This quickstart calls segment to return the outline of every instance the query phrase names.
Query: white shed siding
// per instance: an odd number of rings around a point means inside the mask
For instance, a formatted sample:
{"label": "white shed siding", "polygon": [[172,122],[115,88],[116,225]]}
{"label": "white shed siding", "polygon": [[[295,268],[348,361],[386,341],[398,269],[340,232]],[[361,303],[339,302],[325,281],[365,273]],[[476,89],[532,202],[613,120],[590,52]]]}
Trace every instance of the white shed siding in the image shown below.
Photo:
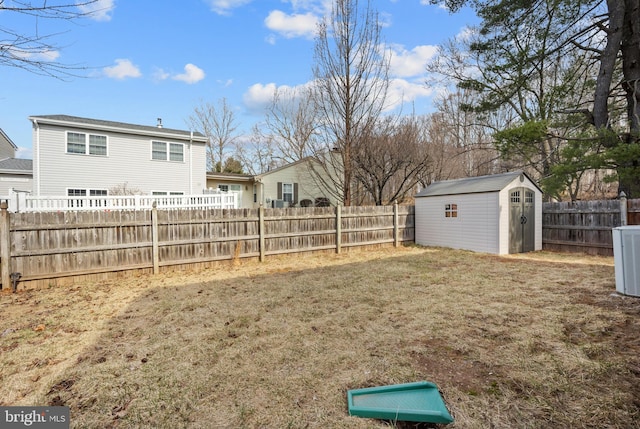
{"label": "white shed siding", "polygon": [[[479,193],[416,198],[416,243],[421,245],[450,247],[483,252],[498,253],[498,193]],[[458,204],[458,218],[445,218],[445,204]]]}
{"label": "white shed siding", "polygon": [[[137,189],[147,194],[155,191],[182,192],[186,194],[199,193],[206,187],[206,164],[205,147],[203,143],[191,143],[177,139],[169,139],[91,130],[68,127],[61,127],[41,124],[35,132],[34,140],[39,139],[34,157],[34,192],[40,195],[66,195],[67,188],[106,189],[126,184],[129,189]],[[82,155],[66,153],[66,131],[107,135],[107,156]],[[151,140],[184,144],[184,162],[177,162],[151,160]]]}

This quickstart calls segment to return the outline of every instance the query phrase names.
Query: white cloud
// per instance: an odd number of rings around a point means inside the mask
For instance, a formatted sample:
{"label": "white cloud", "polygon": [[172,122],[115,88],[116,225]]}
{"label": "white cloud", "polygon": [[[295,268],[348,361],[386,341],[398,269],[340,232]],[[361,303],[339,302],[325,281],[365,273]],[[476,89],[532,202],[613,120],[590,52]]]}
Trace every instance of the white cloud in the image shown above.
{"label": "white cloud", "polygon": [[257,83],[252,85],[243,96],[243,101],[248,110],[262,113],[262,110],[270,103],[277,88],[275,83],[269,83],[265,85]]}
{"label": "white cloud", "polygon": [[390,75],[398,77],[412,77],[426,74],[426,64],[437,54],[438,50],[437,46],[429,45],[423,45],[417,46],[410,51],[406,50],[402,45],[391,45],[386,47],[390,53]]}
{"label": "white cloud", "polygon": [[207,0],[213,12],[222,15],[229,15],[231,10],[252,2],[254,0]]}
{"label": "white cloud", "polygon": [[166,80],[170,77],[170,73],[167,72],[160,68],[155,68],[155,69],[152,76],[153,76],[153,80],[158,81]]}
{"label": "white cloud", "polygon": [[185,65],[184,69],[185,73],[174,75],[171,79],[182,81],[188,84],[196,83],[202,80],[205,76],[205,72],[194,64],[189,63]]}
{"label": "white cloud", "polygon": [[287,38],[301,37],[312,38],[315,34],[316,29],[319,18],[315,15],[309,12],[304,14],[287,14],[279,10],[275,10],[270,12],[264,22],[265,22],[266,27],[282,35]]}
{"label": "white cloud", "polygon": [[16,57],[27,60],[31,61],[35,61],[48,62],[54,61],[60,56],[60,52],[55,50],[47,50],[38,52],[22,50],[18,48],[12,47],[8,47],[7,49],[10,54]]}
{"label": "white cloud", "polygon": [[410,103],[420,98],[432,96],[433,92],[433,88],[427,87],[423,81],[413,82],[402,79],[392,79],[389,85],[387,97],[387,103],[388,107],[387,111],[395,109],[407,103]]}
{"label": "white cloud", "polygon": [[313,85],[313,82],[307,82],[307,83],[295,86],[284,85],[278,86],[274,83],[263,84],[259,83],[254,84],[247,90],[243,96],[243,101],[245,106],[248,110],[258,114],[263,114],[266,107],[270,105],[277,90],[278,94],[286,94],[286,97],[293,99],[297,97],[301,97],[306,95],[306,91]]}
{"label": "white cloud", "polygon": [[21,159],[33,159],[33,152],[32,148],[28,147],[18,147],[15,157]]}
{"label": "white cloud", "polygon": [[115,8],[114,0],[97,0],[91,3],[86,3],[86,0],[84,1],[76,1],[76,3],[81,12],[81,13],[85,14],[92,19],[99,21],[107,21],[111,20],[111,14]]}
{"label": "white cloud", "polygon": [[117,79],[136,78],[142,75],[138,67],[133,64],[130,60],[126,59],[115,59],[116,65],[109,67],[103,68],[103,72],[106,77]]}

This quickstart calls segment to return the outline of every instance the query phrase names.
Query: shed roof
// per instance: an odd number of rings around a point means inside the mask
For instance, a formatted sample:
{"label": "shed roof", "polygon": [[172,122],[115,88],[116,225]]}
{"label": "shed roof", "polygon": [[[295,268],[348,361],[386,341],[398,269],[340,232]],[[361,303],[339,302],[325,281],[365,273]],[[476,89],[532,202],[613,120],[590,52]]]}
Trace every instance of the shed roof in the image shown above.
{"label": "shed roof", "polygon": [[516,171],[507,173],[465,178],[445,181],[435,182],[430,185],[418,193],[415,197],[424,197],[448,195],[494,192],[499,192],[516,178],[523,175],[539,189],[535,183],[522,171]]}

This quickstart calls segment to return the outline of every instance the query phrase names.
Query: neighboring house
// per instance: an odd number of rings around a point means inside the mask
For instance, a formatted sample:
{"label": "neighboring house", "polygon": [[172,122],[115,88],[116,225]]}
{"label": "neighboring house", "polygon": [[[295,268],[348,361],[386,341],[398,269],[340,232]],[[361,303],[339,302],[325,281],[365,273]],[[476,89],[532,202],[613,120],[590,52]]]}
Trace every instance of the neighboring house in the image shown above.
{"label": "neighboring house", "polygon": [[0,195],[5,196],[9,195],[11,189],[18,192],[31,192],[32,188],[32,160],[22,159],[15,158],[15,153],[18,148],[2,129],[0,129]]}
{"label": "neighboring house", "polygon": [[0,159],[0,195],[5,196],[9,195],[11,190],[17,192],[30,193],[32,190],[32,172],[33,168],[32,164],[32,160],[14,158]]}
{"label": "neighboring house", "polygon": [[15,157],[15,153],[18,148],[15,144],[4,131],[0,127],[0,159],[13,158]]}
{"label": "neighboring house", "polygon": [[262,174],[255,176],[254,197],[255,204],[267,207],[328,205],[334,206],[338,204],[321,185],[315,176],[318,172],[313,172],[310,163],[318,162],[310,156],[295,162],[274,169]]}
{"label": "neighboring house", "polygon": [[250,175],[226,173],[217,173],[211,172],[207,173],[207,189],[217,189],[225,191],[241,192],[241,208],[257,208],[261,205],[268,208],[283,207],[325,205],[336,205],[337,201],[329,197],[328,193],[317,183],[311,171],[309,162],[317,162],[310,157],[291,163],[254,176]]}
{"label": "neighboring house", "polygon": [[33,127],[33,194],[37,196],[92,196],[109,195],[110,190],[121,189],[135,190],[147,195],[178,195],[201,194],[206,187],[206,137],[197,132],[163,128],[159,118],[157,127],[61,115],[30,116]]}
{"label": "neighboring house", "polygon": [[231,191],[238,192],[239,196],[238,200],[240,208],[250,208],[254,206],[254,187],[255,181],[254,176],[250,175],[230,173],[226,173],[208,172],[206,176],[207,178],[207,190],[218,190],[226,192]]}
{"label": "neighboring house", "polygon": [[523,172],[518,171],[508,173],[438,182],[434,182],[415,196],[415,242],[420,245],[449,247],[496,254],[512,254],[542,249],[542,190]]}

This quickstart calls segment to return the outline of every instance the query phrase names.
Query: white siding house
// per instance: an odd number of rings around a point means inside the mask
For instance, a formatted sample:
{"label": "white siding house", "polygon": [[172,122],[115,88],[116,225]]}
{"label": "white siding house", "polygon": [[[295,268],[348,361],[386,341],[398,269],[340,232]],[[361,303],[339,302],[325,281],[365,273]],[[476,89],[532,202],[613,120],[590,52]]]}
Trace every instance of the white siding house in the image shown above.
{"label": "white siding house", "polygon": [[171,195],[183,195],[200,194],[206,187],[206,137],[196,132],[163,128],[162,126],[147,126],[61,115],[30,116],[33,127],[33,193],[37,196],[76,196],[107,195],[110,189],[123,188],[140,191],[144,194]]}
{"label": "white siding house", "polygon": [[254,186],[254,176],[250,175],[231,173],[208,172],[206,176],[207,178],[207,190],[216,190],[226,192],[234,192],[238,193],[239,208],[250,208],[254,206],[254,196],[253,192]]}
{"label": "white siding house", "polygon": [[438,182],[433,183],[415,196],[416,243],[422,245],[448,247],[497,254],[509,254],[542,249],[542,191],[525,173],[519,171],[509,173]]}
{"label": "white siding house", "polygon": [[15,144],[5,133],[1,128],[0,130],[0,196],[8,196],[12,190],[19,192],[31,192],[32,186],[32,160],[15,158],[16,152],[18,148]]}
{"label": "white siding house", "polygon": [[255,176],[254,199],[256,206],[262,205],[266,207],[305,206],[324,205],[336,205],[337,203],[321,185],[315,176],[322,172],[314,171],[308,163],[318,162],[310,156],[300,160],[272,170],[262,174]]}

